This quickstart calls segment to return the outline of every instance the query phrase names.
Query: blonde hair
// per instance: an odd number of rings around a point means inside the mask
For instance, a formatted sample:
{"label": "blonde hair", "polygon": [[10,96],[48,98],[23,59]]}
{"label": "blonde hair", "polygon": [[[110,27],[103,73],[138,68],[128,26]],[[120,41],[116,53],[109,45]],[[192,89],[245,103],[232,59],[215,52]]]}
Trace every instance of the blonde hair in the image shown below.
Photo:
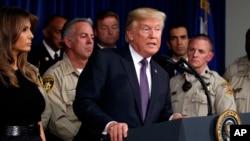
{"label": "blonde hair", "polygon": [[[24,25],[24,24],[27,20],[30,21],[31,25],[31,30],[33,31],[38,23],[38,18],[34,15],[20,8],[12,7],[2,7],[0,10],[0,56],[1,60],[0,69],[0,79],[1,83],[6,86],[10,86],[19,87],[19,84],[17,78],[15,74],[15,70],[10,66],[14,63],[14,57],[12,54],[13,46],[18,39],[23,29]],[[19,69],[24,76],[26,78],[30,81],[38,85],[39,85],[36,72],[32,68],[29,64],[27,60],[27,52],[21,52],[17,57],[17,65]]]}
{"label": "blonde hair", "polygon": [[213,41],[212,40],[208,35],[204,34],[198,34],[194,36],[189,40],[189,44],[194,40],[204,40],[208,42],[210,46],[209,50],[213,52]]}
{"label": "blonde hair", "polygon": [[[166,19],[166,15],[165,13],[160,11],[156,9],[145,7],[141,8],[138,8],[132,11],[128,14],[127,20],[125,25],[125,29],[126,31],[131,29],[135,26],[136,22],[142,20],[150,18],[156,18],[160,20],[161,20],[163,29],[164,27],[164,23]],[[127,36],[126,34],[125,38],[128,43],[128,41]]]}

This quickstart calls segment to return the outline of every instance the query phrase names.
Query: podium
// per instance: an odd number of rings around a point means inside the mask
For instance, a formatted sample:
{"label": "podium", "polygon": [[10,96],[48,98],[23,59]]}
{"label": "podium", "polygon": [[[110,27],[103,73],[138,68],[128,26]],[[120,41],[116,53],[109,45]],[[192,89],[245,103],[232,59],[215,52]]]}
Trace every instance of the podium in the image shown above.
{"label": "podium", "polygon": [[[143,127],[133,129],[129,129],[128,133],[128,137],[124,140],[127,141],[216,141],[216,126],[217,120],[219,116],[205,116],[203,117],[193,117],[180,119],[169,121],[159,123],[145,126]],[[242,124],[250,124],[250,113],[246,113],[242,114],[239,114],[242,122]]]}

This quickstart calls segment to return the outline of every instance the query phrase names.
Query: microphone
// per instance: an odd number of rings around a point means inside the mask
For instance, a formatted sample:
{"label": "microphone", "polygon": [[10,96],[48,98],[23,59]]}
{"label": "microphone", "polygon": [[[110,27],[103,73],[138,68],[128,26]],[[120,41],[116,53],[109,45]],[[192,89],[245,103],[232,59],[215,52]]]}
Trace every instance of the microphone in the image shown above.
{"label": "microphone", "polygon": [[163,58],[167,63],[168,64],[172,66],[175,66],[177,62],[173,61],[172,58],[169,57],[165,55],[162,56]]}
{"label": "microphone", "polygon": [[165,55],[163,57],[167,64],[174,67],[176,69],[180,71],[184,71],[189,73],[192,74],[193,74],[193,71],[186,67],[185,66],[183,63],[183,60],[181,60],[185,58],[181,58],[178,62],[173,61],[173,59]]}

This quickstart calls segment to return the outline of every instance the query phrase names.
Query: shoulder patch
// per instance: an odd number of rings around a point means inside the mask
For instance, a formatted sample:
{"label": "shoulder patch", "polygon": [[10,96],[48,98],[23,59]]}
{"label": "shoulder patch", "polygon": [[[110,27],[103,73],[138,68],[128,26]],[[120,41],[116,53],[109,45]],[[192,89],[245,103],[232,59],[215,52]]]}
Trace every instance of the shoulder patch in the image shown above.
{"label": "shoulder patch", "polygon": [[230,95],[231,97],[233,94],[233,92],[228,82],[224,81],[220,83],[220,85],[223,89],[223,90],[225,93]]}
{"label": "shoulder patch", "polygon": [[46,91],[46,93],[50,92],[54,85],[55,80],[54,79],[53,77],[49,76],[43,78],[44,87]]}

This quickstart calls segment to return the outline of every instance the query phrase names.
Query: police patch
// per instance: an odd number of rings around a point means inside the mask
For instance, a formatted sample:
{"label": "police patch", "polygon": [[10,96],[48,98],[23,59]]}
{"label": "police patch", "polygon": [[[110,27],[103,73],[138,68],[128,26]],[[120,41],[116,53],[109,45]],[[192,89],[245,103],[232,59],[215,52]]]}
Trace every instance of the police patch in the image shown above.
{"label": "police patch", "polygon": [[220,84],[220,85],[223,89],[223,91],[227,94],[232,95],[233,93],[231,88],[228,82],[225,81]]}
{"label": "police patch", "polygon": [[46,76],[48,77],[43,78],[44,87],[47,93],[49,93],[53,87],[54,86],[54,82],[55,82],[54,78],[50,76]]}

